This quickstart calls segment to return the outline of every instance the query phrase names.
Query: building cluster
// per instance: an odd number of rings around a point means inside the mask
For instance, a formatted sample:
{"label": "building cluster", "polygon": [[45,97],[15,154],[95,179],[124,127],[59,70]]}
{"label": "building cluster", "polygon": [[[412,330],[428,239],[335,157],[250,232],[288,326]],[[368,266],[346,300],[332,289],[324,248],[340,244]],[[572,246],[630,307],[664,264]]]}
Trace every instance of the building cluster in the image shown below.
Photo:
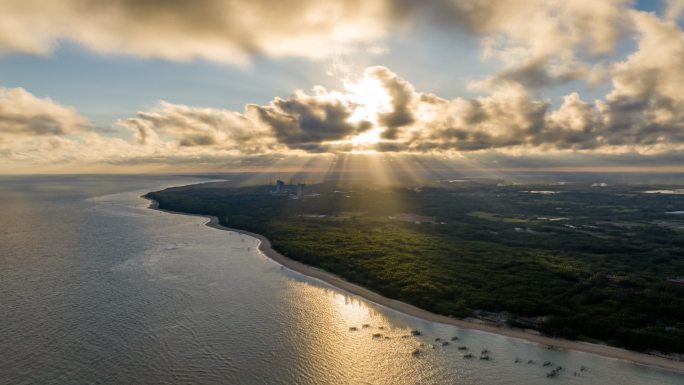
{"label": "building cluster", "polygon": [[301,199],[318,196],[320,194],[306,194],[306,184],[302,183],[297,183],[296,185],[291,183],[289,189],[283,180],[276,180],[275,185],[275,190],[270,192],[273,195],[283,195],[288,196],[292,199]]}

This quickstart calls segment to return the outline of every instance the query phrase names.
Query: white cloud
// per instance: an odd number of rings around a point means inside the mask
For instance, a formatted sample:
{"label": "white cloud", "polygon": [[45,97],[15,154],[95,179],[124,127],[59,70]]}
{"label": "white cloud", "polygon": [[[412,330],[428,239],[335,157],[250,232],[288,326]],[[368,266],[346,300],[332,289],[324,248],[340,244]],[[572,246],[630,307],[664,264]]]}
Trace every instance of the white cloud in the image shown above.
{"label": "white cloud", "polygon": [[386,35],[389,21],[387,4],[383,1],[337,0],[323,2],[315,0],[299,0],[283,2],[264,0],[211,0],[199,2],[188,0],[169,1],[161,0],[64,0],[54,1],[32,0],[3,0],[0,4],[0,50],[47,54],[63,39],[79,43],[96,52],[119,53],[184,61],[199,58],[222,62],[241,64],[247,63],[252,55],[264,54],[275,57],[294,56],[320,58],[358,46],[377,47],[378,40]]}
{"label": "white cloud", "polygon": [[612,144],[654,144],[684,141],[684,95],[681,91],[684,87],[684,34],[674,22],[661,20],[653,14],[640,12],[631,12],[638,39],[638,49],[625,60],[614,65],[612,73],[613,90],[606,96],[605,100],[598,103],[598,109],[602,113],[605,127],[606,141]]}
{"label": "white cloud", "polygon": [[463,23],[481,36],[484,59],[496,59],[503,65],[501,70],[484,81],[473,83],[480,88],[492,89],[502,82],[519,82],[527,87],[537,88],[578,79],[583,79],[593,84],[601,80],[601,75],[596,73],[596,66],[585,63],[580,57],[598,57],[612,53],[618,40],[626,34],[629,28],[628,12],[632,2],[624,0],[606,0],[602,1],[586,0],[560,1],[536,0],[511,1],[505,0],[481,1],[468,0],[448,3],[452,18]]}
{"label": "white cloud", "polygon": [[[485,53],[501,61],[503,69],[471,86],[488,93],[481,97],[447,99],[421,91],[385,67],[371,67],[339,92],[315,87],[312,92],[296,91],[288,97],[276,97],[266,105],[247,104],[244,111],[197,107],[161,102],[149,111],[116,121],[116,136],[102,135],[79,112],[48,99],[39,98],[22,89],[0,88],[0,156],[7,161],[33,163],[68,162],[78,163],[215,162],[228,158],[364,150],[423,153],[552,153],[570,152],[664,154],[684,147],[684,34],[675,21],[682,7],[672,0],[665,17],[629,9],[626,1],[591,1],[555,2],[529,0],[520,2],[492,1],[430,2],[438,20],[467,27],[481,35]],[[163,7],[161,2],[116,1],[103,5],[91,0],[46,3],[38,13],[39,1],[5,1],[0,6],[0,36],[0,48],[45,53],[61,38],[72,39],[102,52],[122,52],[180,60],[198,57],[237,63],[257,54],[317,57],[359,44],[370,48],[385,36],[393,19],[408,20],[419,7],[400,12],[383,2],[336,2],[297,1],[286,7],[266,2],[208,2],[202,9],[180,0]],[[558,109],[537,94],[539,88],[579,79],[591,82],[609,78],[613,87],[601,100],[585,101],[577,91],[566,95]],[[593,64],[579,59],[609,53],[629,30],[638,45],[633,53],[615,63]],[[348,71],[341,63],[335,70]],[[25,29],[35,25],[34,33]]]}
{"label": "white cloud", "polygon": [[666,6],[665,11],[665,15],[664,15],[667,20],[677,20],[681,16],[684,11],[684,0],[668,0]]}
{"label": "white cloud", "polygon": [[198,108],[174,104],[163,101],[151,111],[139,112],[136,118],[123,119],[116,122],[117,126],[124,127],[131,130],[137,143],[147,145],[153,145],[167,141],[171,141],[181,147],[206,147],[210,146],[226,150],[238,151],[242,153],[264,152],[275,143],[267,138],[269,134],[251,120],[242,114],[226,110],[205,108]]}
{"label": "white cloud", "polygon": [[36,97],[22,88],[0,88],[0,136],[15,135],[24,135],[28,136],[41,135],[63,135],[83,129],[91,125],[87,119],[79,114],[72,108],[63,106],[48,98],[41,99]]}

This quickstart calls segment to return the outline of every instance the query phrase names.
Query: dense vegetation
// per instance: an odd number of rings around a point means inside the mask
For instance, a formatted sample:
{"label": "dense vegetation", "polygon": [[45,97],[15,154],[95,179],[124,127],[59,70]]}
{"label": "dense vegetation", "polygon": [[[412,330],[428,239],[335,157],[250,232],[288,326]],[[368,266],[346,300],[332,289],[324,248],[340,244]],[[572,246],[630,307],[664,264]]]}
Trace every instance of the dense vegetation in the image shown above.
{"label": "dense vegetation", "polygon": [[[271,239],[273,247],[284,255],[331,272],[393,298],[436,312],[457,317],[502,315],[510,325],[536,329],[548,334],[574,339],[597,340],[634,349],[684,353],[684,289],[667,280],[684,274],[684,215],[667,213],[684,209],[684,195],[641,193],[653,186],[592,187],[588,185],[544,186],[498,186],[493,183],[480,182],[448,187],[398,188],[346,188],[344,192],[329,184],[309,186],[309,190],[322,195],[300,199],[270,193],[271,187],[233,187],[228,183],[214,183],[174,188],[148,194],[161,208],[191,213],[216,215],[224,225],[262,234]],[[415,221],[398,213],[420,214]],[[560,193],[542,193],[552,189]]]}

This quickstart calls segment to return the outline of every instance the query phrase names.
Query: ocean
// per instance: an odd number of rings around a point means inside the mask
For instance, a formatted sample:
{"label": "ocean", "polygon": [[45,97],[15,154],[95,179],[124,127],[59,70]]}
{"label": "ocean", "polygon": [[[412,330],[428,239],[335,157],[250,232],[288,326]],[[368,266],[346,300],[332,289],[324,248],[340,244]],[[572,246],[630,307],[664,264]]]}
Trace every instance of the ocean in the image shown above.
{"label": "ocean", "polygon": [[[584,353],[554,349],[512,338],[425,321],[377,305],[282,267],[259,253],[256,240],[245,235],[208,228],[204,218],[165,213],[150,209],[141,195],[163,187],[201,182],[200,178],[164,176],[90,176],[52,176],[0,177],[0,384],[431,384],[684,384],[684,375]],[[563,367],[556,378],[547,378],[546,374],[558,365]],[[491,360],[477,359],[484,348],[490,352]],[[405,337],[416,328],[423,335]],[[418,347],[423,353],[416,357],[411,354]],[[450,342],[444,347],[435,338]],[[470,351],[474,359],[462,357]]]}

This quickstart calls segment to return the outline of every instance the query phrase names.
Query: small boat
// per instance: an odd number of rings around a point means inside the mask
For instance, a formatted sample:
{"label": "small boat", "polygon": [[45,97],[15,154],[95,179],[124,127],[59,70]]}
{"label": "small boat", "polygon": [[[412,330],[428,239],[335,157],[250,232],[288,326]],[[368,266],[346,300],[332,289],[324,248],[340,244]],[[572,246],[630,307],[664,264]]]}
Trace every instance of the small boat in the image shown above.
{"label": "small boat", "polygon": [[455,336],[451,338],[451,341],[455,341],[459,339],[459,337]]}
{"label": "small boat", "polygon": [[420,336],[422,333],[418,330],[411,330],[411,335],[416,336]]}
{"label": "small boat", "polygon": [[514,361],[515,363],[519,363],[520,361],[520,360],[517,356]]}
{"label": "small boat", "polygon": [[561,366],[557,366],[556,368],[546,374],[547,378],[550,378],[558,376],[563,369]]}
{"label": "small boat", "polygon": [[356,331],[359,329],[356,327],[349,327],[349,331]]}
{"label": "small boat", "polygon": [[535,364],[535,361],[530,359],[527,363],[530,364]]}
{"label": "small boat", "polygon": [[384,326],[379,326],[378,329],[380,330],[384,330],[385,329]]}
{"label": "small boat", "polygon": [[544,367],[550,366],[552,363],[549,361],[545,361],[543,364]]}
{"label": "small boat", "polygon": [[411,354],[415,357],[420,355],[421,353],[422,352],[418,349],[414,349]]}
{"label": "small boat", "polygon": [[490,357],[487,355],[482,355],[478,358],[481,360],[490,360]]}
{"label": "small boat", "polygon": [[444,346],[450,345],[449,344],[449,342],[447,341],[443,341],[441,345]]}
{"label": "small boat", "polygon": [[364,328],[368,328],[371,326],[368,324],[363,324],[362,327]]}
{"label": "small boat", "polygon": [[462,350],[463,351],[468,350],[468,347],[466,346],[460,346],[459,345],[458,350]]}
{"label": "small boat", "polygon": [[436,343],[437,342],[441,341],[441,338],[437,337],[438,338],[435,338]]}
{"label": "small boat", "polygon": [[465,357],[463,358],[469,359],[473,358],[473,355],[469,353],[462,356]]}
{"label": "small boat", "polygon": [[481,351],[482,352],[480,353],[485,355],[489,353],[490,352],[486,349],[484,349]]}
{"label": "small boat", "polygon": [[381,338],[384,336],[380,333],[376,333],[372,335],[372,338]]}

